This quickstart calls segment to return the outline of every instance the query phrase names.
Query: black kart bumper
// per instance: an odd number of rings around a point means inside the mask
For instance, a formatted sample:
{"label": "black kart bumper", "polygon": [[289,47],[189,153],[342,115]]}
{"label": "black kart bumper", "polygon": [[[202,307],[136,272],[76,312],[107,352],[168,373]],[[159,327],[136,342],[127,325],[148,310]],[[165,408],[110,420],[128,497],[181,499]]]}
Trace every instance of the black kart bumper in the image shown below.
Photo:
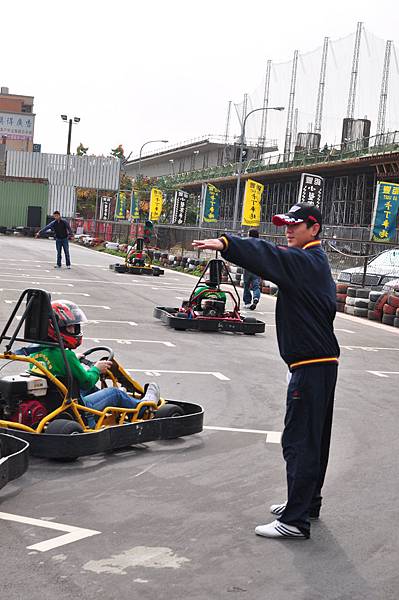
{"label": "black kart bumper", "polygon": [[28,451],[29,449],[29,444],[25,440],[10,435],[10,431],[7,434],[0,432],[0,489],[5,486],[8,482],[18,478],[24,474],[28,467],[29,461]]}
{"label": "black kart bumper", "polygon": [[[15,432],[18,436],[29,443],[29,451],[32,456],[51,459],[71,459],[94,454],[108,452],[133,445],[158,440],[173,439],[201,432],[203,428],[203,409],[200,405],[183,402],[173,401],[173,404],[181,407],[185,414],[178,417],[155,418],[147,421],[107,427],[98,431],[70,435],[52,434],[34,434],[21,431]],[[0,428],[0,432],[12,433],[10,429]]]}
{"label": "black kart bumper", "polygon": [[159,267],[155,266],[128,266],[125,264],[116,263],[118,264],[113,264],[109,265],[110,269],[118,273],[127,273],[135,275],[148,275],[159,276],[164,274],[164,270]]}
{"label": "black kart bumper", "polygon": [[167,325],[177,330],[221,331],[228,332],[234,332],[243,333],[248,335],[252,335],[265,332],[265,323],[254,318],[244,319],[240,320],[208,318],[204,317],[186,318],[178,316],[179,308],[156,307],[152,315],[160,320]]}

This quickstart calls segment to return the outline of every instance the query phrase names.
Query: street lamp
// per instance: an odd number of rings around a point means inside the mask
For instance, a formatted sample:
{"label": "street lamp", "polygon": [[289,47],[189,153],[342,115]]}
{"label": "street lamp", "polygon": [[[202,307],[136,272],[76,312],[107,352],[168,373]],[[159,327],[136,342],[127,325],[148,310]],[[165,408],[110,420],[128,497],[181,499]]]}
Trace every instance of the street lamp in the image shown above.
{"label": "street lamp", "polygon": [[249,112],[244,119],[242,124],[240,146],[240,151],[238,168],[236,189],[234,206],[233,223],[233,230],[235,230],[237,226],[238,207],[239,203],[240,183],[241,176],[242,170],[242,163],[244,143],[245,133],[245,128],[246,122],[249,116],[255,112],[262,111],[270,110],[283,111],[284,107],[279,106],[277,107],[264,107],[255,109]]}
{"label": "street lamp", "polygon": [[141,146],[139,154],[139,160],[137,177],[141,176],[140,175],[141,161],[142,151],[144,147],[148,144],[153,143],[168,143],[168,140],[150,140],[146,142]]}
{"label": "street lamp", "polygon": [[174,177],[175,173],[174,164],[174,159],[169,159],[169,161],[171,168],[172,174]]}
{"label": "street lamp", "polygon": [[61,119],[65,122],[69,122],[68,133],[67,151],[67,155],[70,155],[71,138],[72,128],[72,124],[76,124],[80,122],[80,118],[78,117],[70,118],[68,121],[68,116],[66,115],[61,115]]}

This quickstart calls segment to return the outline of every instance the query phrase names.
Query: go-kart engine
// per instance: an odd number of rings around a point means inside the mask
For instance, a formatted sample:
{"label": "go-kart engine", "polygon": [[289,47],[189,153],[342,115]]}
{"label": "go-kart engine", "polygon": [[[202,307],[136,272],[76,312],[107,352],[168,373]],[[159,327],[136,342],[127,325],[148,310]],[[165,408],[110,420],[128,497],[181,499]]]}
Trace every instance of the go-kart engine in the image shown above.
{"label": "go-kart engine", "polygon": [[222,316],[225,312],[225,302],[221,300],[211,299],[204,299],[201,303],[201,307],[203,316],[214,317],[218,317]]}
{"label": "go-kart engine", "polygon": [[35,423],[39,422],[47,413],[45,406],[37,399],[46,396],[48,387],[47,380],[41,377],[34,376],[27,373],[13,376],[6,376],[0,380],[0,412],[1,418],[5,418],[31,426]]}

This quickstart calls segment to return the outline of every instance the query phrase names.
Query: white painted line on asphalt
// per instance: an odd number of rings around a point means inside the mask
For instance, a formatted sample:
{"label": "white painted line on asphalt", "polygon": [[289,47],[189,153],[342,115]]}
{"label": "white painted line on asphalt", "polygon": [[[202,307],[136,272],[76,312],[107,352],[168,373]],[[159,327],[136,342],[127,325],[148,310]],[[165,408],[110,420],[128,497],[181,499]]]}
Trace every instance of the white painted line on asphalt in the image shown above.
{"label": "white painted line on asphalt", "polygon": [[137,369],[126,369],[126,371],[131,372],[140,372],[144,373],[149,376],[153,376],[157,377],[161,374],[167,373],[174,374],[185,374],[204,375],[208,375],[213,376],[218,379],[222,381],[230,381],[230,379],[221,373],[219,372],[190,371],[176,370],[159,370]]}
{"label": "white painted line on asphalt", "polygon": [[63,286],[74,287],[74,285],[69,283],[64,283],[52,281],[51,283],[47,282],[38,281],[34,281],[25,279],[25,281],[21,282],[21,280],[17,281],[14,280],[16,279],[5,279],[1,276],[1,282],[11,282],[14,284],[18,283],[40,285],[43,283],[43,285],[49,285],[53,286],[57,285]]}
{"label": "white painted line on asphalt", "polygon": [[399,372],[385,371],[375,371],[369,370],[368,373],[375,375],[382,378],[389,378],[389,375],[399,375]]}
{"label": "white painted line on asphalt", "polygon": [[49,521],[16,515],[8,513],[0,512],[0,519],[13,522],[50,529],[67,532],[66,534],[41,542],[26,547],[27,549],[45,552],[85,538],[100,534],[102,532],[58,523]]}
{"label": "white painted line on asphalt", "polygon": [[107,310],[111,310],[111,307],[105,305],[101,305],[83,304],[79,304],[80,307],[93,308],[101,308]]}
{"label": "white painted line on asphalt", "polygon": [[89,319],[86,324],[91,324],[110,323],[127,324],[131,326],[138,326],[137,322],[122,320],[104,320],[94,319],[96,320]]}
{"label": "white painted line on asphalt", "polygon": [[356,333],[354,331],[342,328],[334,328],[334,331],[338,331],[347,333],[352,334]]}
{"label": "white painted line on asphalt", "polygon": [[238,428],[223,427],[213,426],[204,426],[203,429],[208,430],[212,430],[230,432],[246,433],[266,435],[266,443],[272,443],[281,444],[281,438],[282,432],[276,431],[261,430]]}
{"label": "white painted line on asphalt", "polygon": [[164,345],[167,347],[176,347],[176,345],[171,342],[167,341],[152,340],[136,339],[132,339],[110,338],[102,338],[88,337],[84,336],[84,340],[91,340],[97,343],[108,341],[113,342],[124,345],[129,345],[133,343],[140,343],[159,344]]}
{"label": "white painted line on asphalt", "polygon": [[361,318],[337,312],[336,316],[342,319],[351,321],[359,325],[364,325],[370,327],[376,328],[388,333],[393,333],[397,335],[399,334],[399,328],[366,319],[367,318]]}
{"label": "white painted line on asphalt", "polygon": [[357,346],[341,345],[341,349],[342,348],[349,350],[362,350],[368,352],[389,351],[399,351],[399,348],[385,347],[375,347]]}
{"label": "white painted line on asphalt", "polygon": [[[67,295],[79,296],[90,297],[90,294],[86,293],[78,292],[63,292],[51,290],[47,290],[50,294]],[[22,292],[26,289],[24,288],[19,289],[15,288],[0,288],[0,291],[13,291]]]}
{"label": "white painted line on asphalt", "polygon": [[[25,272],[20,274],[27,277],[32,276],[31,273],[37,271],[41,273],[44,272],[49,273],[50,271],[51,270],[47,269],[40,268],[40,265],[37,265],[37,269],[33,269],[28,272],[30,273],[25,273],[26,269],[25,267],[24,269],[13,267],[13,271],[23,271]],[[8,264],[7,267],[12,267],[12,264]],[[7,275],[9,273],[3,273]],[[0,266],[0,271],[1,269],[1,264]]]}

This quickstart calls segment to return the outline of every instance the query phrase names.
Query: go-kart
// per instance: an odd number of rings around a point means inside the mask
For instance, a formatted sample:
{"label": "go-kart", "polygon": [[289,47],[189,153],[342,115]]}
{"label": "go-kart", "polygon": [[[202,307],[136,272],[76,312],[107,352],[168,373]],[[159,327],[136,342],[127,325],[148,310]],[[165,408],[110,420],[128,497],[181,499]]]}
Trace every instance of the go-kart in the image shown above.
{"label": "go-kart", "polygon": [[[96,352],[106,353],[106,359],[112,361],[112,366],[101,379],[101,387],[114,386],[123,386],[129,395],[140,401],[136,407],[129,409],[110,406],[100,411],[85,406],[73,381],[63,342],[51,304],[50,294],[44,290],[26,289],[21,295],[0,336],[0,344],[8,339],[0,360],[29,363],[31,370],[17,375],[4,376],[0,380],[0,433],[8,433],[29,442],[31,454],[39,457],[72,460],[80,456],[109,451],[139,443],[162,439],[172,439],[201,432],[203,424],[203,410],[201,406],[192,403],[176,401],[172,404],[161,398],[158,402],[145,400],[145,389],[129,375],[115,358],[112,349],[104,346],[90,348],[84,352],[81,359],[86,364],[92,364],[87,357]],[[42,346],[60,348],[67,377],[58,379],[39,361],[29,355],[28,347],[25,354],[16,354],[12,349],[15,342],[34,344],[36,349]],[[25,297],[26,305],[22,315],[12,334],[7,335],[12,323]],[[47,338],[49,318],[56,333],[56,341],[51,341]],[[90,427],[87,421],[94,421],[95,425]],[[24,334],[18,337],[23,324]]]}
{"label": "go-kart", "polygon": [[164,274],[164,270],[157,266],[153,266],[151,263],[151,258],[144,246],[144,238],[137,238],[135,242],[128,247],[124,264],[116,263],[109,266],[110,269],[118,273],[128,273],[138,275],[143,274],[157,276]]}
{"label": "go-kart", "polygon": [[11,435],[0,433],[0,490],[9,482],[19,477],[24,474],[28,467],[28,454],[29,444],[25,441]]}
{"label": "go-kart", "polygon": [[[204,271],[197,282],[188,300],[183,301],[181,308],[174,308],[158,306],[154,310],[153,316],[161,320],[167,325],[177,330],[185,330],[192,329],[206,331],[240,332],[249,335],[265,332],[265,323],[254,318],[240,316],[240,299],[235,285],[225,262],[220,259],[212,259],[207,264]],[[220,287],[223,278],[231,285],[230,289]],[[231,306],[230,311],[226,307],[227,300],[230,300]]]}

